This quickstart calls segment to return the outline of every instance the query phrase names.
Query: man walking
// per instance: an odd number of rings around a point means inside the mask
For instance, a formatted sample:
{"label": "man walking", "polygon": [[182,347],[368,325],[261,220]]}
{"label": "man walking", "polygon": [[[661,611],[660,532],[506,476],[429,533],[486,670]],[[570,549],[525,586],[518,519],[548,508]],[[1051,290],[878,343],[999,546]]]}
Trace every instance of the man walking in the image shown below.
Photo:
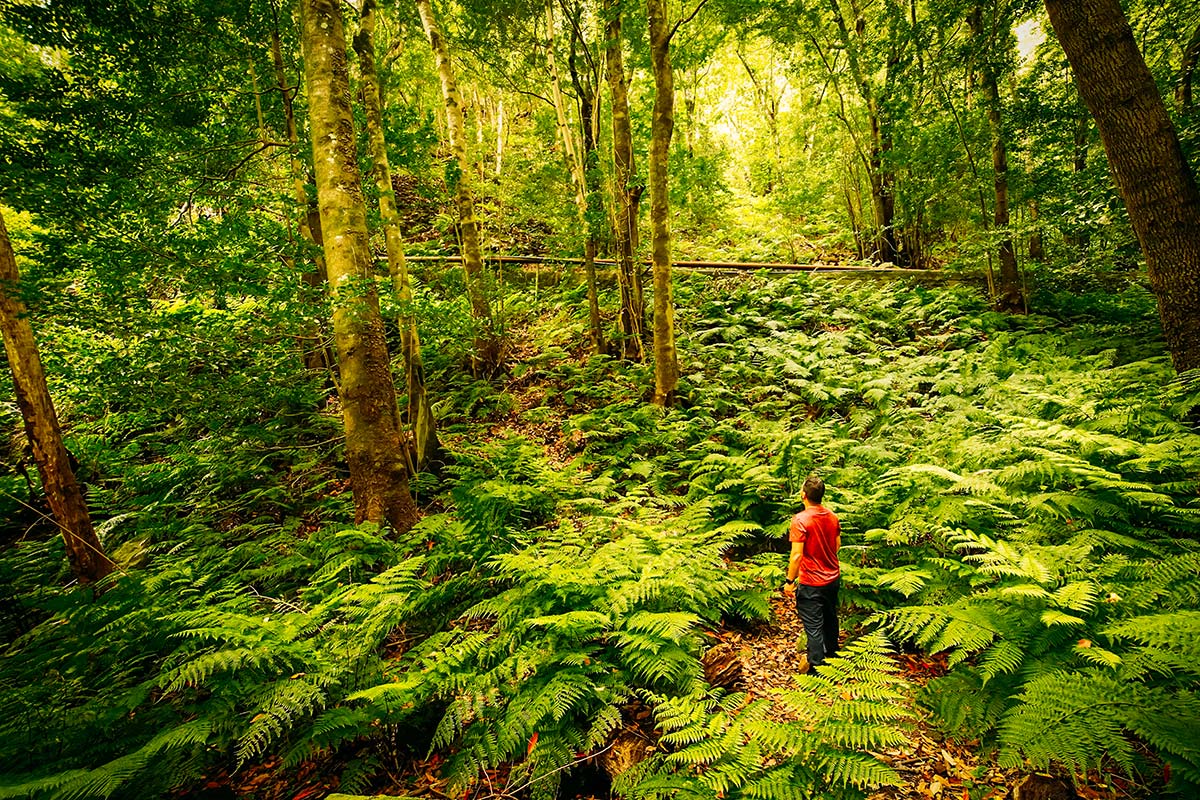
{"label": "man walking", "polygon": [[813,474],[806,479],[802,489],[803,510],[793,517],[789,532],[791,547],[784,593],[794,595],[797,613],[803,624],[807,639],[807,653],[800,657],[799,673],[814,671],[837,651],[839,630],[837,610],[840,569],[838,554],[840,543],[840,525],[838,517],[821,505],[825,490],[824,482]]}

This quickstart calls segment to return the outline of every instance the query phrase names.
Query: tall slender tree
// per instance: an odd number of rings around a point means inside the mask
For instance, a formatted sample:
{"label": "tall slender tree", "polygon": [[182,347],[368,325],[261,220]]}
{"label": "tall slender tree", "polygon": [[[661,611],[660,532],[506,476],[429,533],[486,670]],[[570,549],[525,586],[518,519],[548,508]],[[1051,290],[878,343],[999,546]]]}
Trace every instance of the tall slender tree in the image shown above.
{"label": "tall slender tree", "polygon": [[343,23],[338,0],[302,0],[302,43],[309,100],[310,127],[329,288],[333,305],[333,324],[341,377],[338,387],[346,433],[346,452],[358,520],[387,521],[402,531],[411,527],[416,518],[416,509],[410,493],[408,463],[375,285],[351,105]]}
{"label": "tall slender tree", "polygon": [[114,565],[102,549],[63,441],[58,417],[49,392],[43,367],[26,308],[20,297],[19,273],[10,239],[2,215],[0,215],[0,325],[9,366],[12,371],[16,400],[24,421],[26,432],[54,520],[63,535],[72,572],[82,585],[100,581],[114,570]]}
{"label": "tall slender tree", "polygon": [[[591,105],[587,94],[580,90],[580,98],[585,110],[581,114],[582,142],[577,143],[568,120],[565,97],[561,87],[561,79],[556,56],[556,24],[553,4],[547,4],[545,14],[547,30],[546,56],[551,82],[551,99],[555,111],[557,127],[572,180],[574,197],[580,221],[585,231],[585,254],[584,261],[589,317],[589,334],[593,351],[601,354],[606,350],[599,309],[595,259],[597,251],[596,238],[591,226],[589,199],[591,190],[585,162],[591,160],[594,174],[595,160],[595,138],[591,133]],[[576,32],[572,30],[572,58],[570,62],[572,75],[577,91],[582,89],[574,58],[574,43]]]}
{"label": "tall slender tree", "polygon": [[653,399],[656,404],[664,406],[673,404],[678,382],[679,368],[674,331],[674,312],[672,291],[669,193],[667,183],[670,144],[674,127],[674,81],[670,58],[670,42],[676,29],[668,26],[665,0],[647,0],[651,57],[655,86],[649,158],[649,171],[652,273],[654,290],[653,342],[655,383]]}
{"label": "tall slender tree", "polygon": [[601,325],[597,279],[595,261],[606,215],[602,196],[598,146],[599,132],[599,105],[598,92],[601,66],[596,59],[584,33],[583,5],[577,2],[569,9],[570,37],[568,67],[579,102],[579,118],[581,138],[581,179],[584,196],[582,212],[585,229],[585,267],[588,296],[589,319],[593,348],[596,353],[606,353],[608,349]]}
{"label": "tall slender tree", "polygon": [[359,61],[368,143],[379,200],[380,217],[384,232],[389,272],[400,309],[400,325],[401,341],[407,376],[408,422],[414,436],[414,447],[417,466],[424,466],[439,448],[435,419],[426,389],[423,363],[413,303],[414,298],[408,271],[384,133],[382,110],[382,87],[377,73],[374,41],[376,0],[363,0],[360,15],[360,25],[353,42]]}
{"label": "tall slender tree", "polygon": [[476,372],[488,372],[496,367],[500,359],[500,345],[495,331],[491,308],[485,291],[482,257],[472,181],[473,170],[468,156],[462,98],[451,61],[449,48],[429,0],[414,0],[436,63],[445,109],[448,141],[454,157],[453,184],[458,209],[462,260],[472,314],[478,327],[473,364]]}
{"label": "tall slender tree", "polygon": [[1051,22],[1071,66],[1080,94],[1095,119],[1111,168],[1146,260],[1149,278],[1157,299],[1166,342],[1177,371],[1200,369],[1200,190],[1183,153],[1163,99],[1139,49],[1119,0],[1044,0]]}
{"label": "tall slender tree", "polygon": [[[867,112],[870,147],[866,164],[876,225],[875,258],[883,263],[896,261],[898,251],[895,227],[895,173],[889,161],[889,156],[893,146],[892,121],[887,109],[887,89],[895,79],[893,69],[901,60],[899,51],[907,46],[907,40],[891,31],[888,46],[893,52],[882,70],[876,70],[866,57],[870,51],[883,49],[868,42],[868,22],[859,4],[853,0],[848,1],[848,9],[843,6],[844,0],[829,0],[838,43],[845,54],[849,71]],[[834,70],[835,61],[825,57],[830,72]],[[883,88],[877,85],[879,72],[883,74]]]}
{"label": "tall slender tree", "polygon": [[644,301],[640,268],[635,259],[639,241],[638,232],[639,209],[643,188],[638,179],[634,151],[628,92],[628,79],[624,68],[622,33],[622,9],[620,0],[604,0],[606,52],[606,76],[610,91],[613,154],[614,236],[621,307],[619,317],[622,357],[639,360],[643,357]]}
{"label": "tall slender tree", "polygon": [[1009,30],[997,30],[998,25],[1008,25],[1007,21],[1000,23],[998,19],[1007,17],[998,7],[994,11],[993,25],[985,26],[982,5],[975,5],[968,14],[968,24],[975,42],[978,59],[977,70],[992,139],[994,201],[993,223],[999,239],[998,246],[999,278],[994,301],[999,310],[1013,312],[1022,310],[1023,300],[1014,244],[1009,227],[1010,220],[1009,205],[1007,145],[1003,124],[1001,104],[994,55],[997,38],[1009,39]]}
{"label": "tall slender tree", "polygon": [[[302,274],[304,282],[315,291],[323,287],[328,278],[324,258],[320,251],[321,237],[319,214],[306,189],[305,169],[299,148],[300,144],[295,115],[294,96],[298,87],[290,84],[286,73],[280,29],[279,8],[272,0],[271,11],[270,44],[276,87],[279,92],[284,116],[284,129],[290,149],[289,166],[295,210],[296,226],[301,240],[314,251],[311,266],[307,265]],[[326,323],[315,325],[310,335],[312,339],[305,343],[303,354],[305,367],[315,370],[325,370],[331,366],[327,351],[327,330],[322,330]],[[294,261],[288,260],[289,266],[295,266]]]}

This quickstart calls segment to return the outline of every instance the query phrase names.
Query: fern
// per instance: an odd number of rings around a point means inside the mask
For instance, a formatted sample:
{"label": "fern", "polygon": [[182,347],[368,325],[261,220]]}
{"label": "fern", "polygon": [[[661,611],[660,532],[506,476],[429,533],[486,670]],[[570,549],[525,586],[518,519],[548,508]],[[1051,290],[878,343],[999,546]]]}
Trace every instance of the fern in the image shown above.
{"label": "fern", "polygon": [[617,780],[613,789],[628,798],[656,797],[685,775],[700,783],[710,797],[739,796],[776,799],[804,796],[803,786],[819,787],[822,797],[861,797],[860,791],[899,782],[896,772],[867,753],[904,742],[903,725],[913,717],[904,704],[905,693],[895,676],[886,641],[877,634],[851,643],[843,656],[829,660],[822,676],[805,678],[798,689],[783,692],[779,699],[794,721],[779,723],[768,698],[747,702],[746,695],[721,696],[703,692],[677,698],[654,697],[656,716],[666,751]]}

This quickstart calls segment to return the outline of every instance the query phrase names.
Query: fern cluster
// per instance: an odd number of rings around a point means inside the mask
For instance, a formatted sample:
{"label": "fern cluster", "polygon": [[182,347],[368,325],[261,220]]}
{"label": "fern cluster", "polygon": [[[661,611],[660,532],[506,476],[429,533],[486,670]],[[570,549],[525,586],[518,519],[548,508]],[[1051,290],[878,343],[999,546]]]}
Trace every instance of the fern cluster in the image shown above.
{"label": "fern cluster", "polygon": [[[90,496],[108,546],[130,545],[128,569],[101,598],[61,589],[62,540],[33,541],[0,557],[5,668],[0,680],[0,797],[158,797],[210,770],[279,755],[286,768],[335,752],[345,791],[367,791],[406,754],[443,753],[456,788],[500,767],[513,794],[551,795],[566,769],[607,746],[633,702],[650,705],[664,735],[656,756],[616,784],[631,799],[669,794],[763,800],[856,795],[897,778],[866,752],[894,744],[907,711],[882,638],[864,636],[821,676],[776,699],[795,722],[780,723],[770,700],[717,695],[699,682],[704,635],[733,619],[764,619],[765,593],[783,574],[778,550],[805,475],[816,470],[830,486],[826,501],[842,516],[845,626],[880,625],[896,640],[948,655],[951,669],[921,696],[953,734],[984,736],[1006,763],[1143,771],[1147,756],[1170,763],[1174,790],[1197,786],[1197,615],[1200,611],[1198,378],[1171,378],[1165,356],[1126,319],[996,316],[972,292],[795,280],[679,281],[683,404],[665,412],[643,402],[649,367],[571,355],[583,328],[569,286],[556,288],[540,321],[529,298],[514,298],[506,324],[526,327],[537,346],[500,385],[452,374],[448,362],[430,361],[449,460],[443,472],[415,480],[431,511],[406,537],[349,524],[333,416],[294,408],[312,388],[254,394],[261,412],[239,411],[209,430],[131,400],[81,407],[74,443],[97,478]],[[518,420],[558,436],[569,465],[548,464],[541,446],[516,438],[481,445],[481,426]],[[456,299],[433,304],[433,331],[453,330]],[[179,342],[144,343],[177,360],[191,352]],[[265,367],[286,385],[283,362]]]}
{"label": "fern cluster", "polygon": [[707,690],[676,698],[655,698],[657,724],[663,732],[656,755],[621,776],[614,788],[630,800],[684,795],[700,798],[752,798],[756,800],[807,800],[811,798],[863,798],[872,789],[901,782],[897,772],[869,753],[901,745],[907,738],[905,727],[913,718],[884,637],[877,634],[854,641],[840,657],[828,660],[821,676],[808,677],[778,697],[753,699],[744,694],[718,696]]}

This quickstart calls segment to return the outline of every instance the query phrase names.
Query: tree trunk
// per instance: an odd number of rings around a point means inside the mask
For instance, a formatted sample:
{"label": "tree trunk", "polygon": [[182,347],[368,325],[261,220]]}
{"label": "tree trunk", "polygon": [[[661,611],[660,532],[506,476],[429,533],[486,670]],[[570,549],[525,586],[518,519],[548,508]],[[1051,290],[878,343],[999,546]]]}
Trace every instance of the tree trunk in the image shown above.
{"label": "tree trunk", "polygon": [[505,112],[503,98],[498,101],[497,118],[496,143],[494,165],[494,174],[497,179],[501,178],[502,171],[505,140],[506,135],[505,126]]}
{"label": "tree trunk", "polygon": [[424,467],[439,450],[436,423],[426,390],[424,372],[412,293],[384,136],[382,113],[382,91],[376,68],[374,42],[375,0],[363,0],[360,16],[360,28],[352,43],[359,58],[368,141],[379,198],[380,217],[384,231],[389,272],[396,297],[400,306],[399,326],[407,377],[408,423],[414,434],[414,447],[417,467]]}
{"label": "tree trunk", "polygon": [[25,305],[20,299],[19,275],[12,246],[2,216],[0,216],[0,325],[17,401],[53,518],[63,535],[72,572],[81,585],[100,581],[114,570],[114,564],[103,552],[63,442],[59,423],[47,385],[44,371]]}
{"label": "tree trunk", "polygon": [[869,118],[871,133],[870,175],[872,190],[872,200],[877,228],[876,242],[877,258],[881,263],[896,263],[897,251],[895,226],[894,173],[885,163],[892,148],[892,140],[889,123],[883,118],[876,99],[872,96],[869,103]]}
{"label": "tree trunk", "polygon": [[1186,114],[1190,111],[1193,101],[1193,78],[1197,65],[1200,61],[1200,24],[1194,30],[1188,44],[1185,46],[1177,79],[1176,92],[1176,101],[1181,112]]}
{"label": "tree trunk", "polygon": [[1023,301],[1014,245],[1009,228],[1010,219],[1008,203],[1007,163],[1006,144],[1002,124],[1000,100],[996,75],[992,63],[991,47],[983,23],[982,8],[976,5],[968,17],[968,23],[977,42],[981,61],[979,72],[992,139],[995,201],[993,219],[995,229],[1001,237],[998,247],[999,280],[994,301],[998,311],[1015,312],[1022,310]]}
{"label": "tree trunk", "polygon": [[668,406],[674,403],[679,373],[674,331],[670,243],[670,212],[667,180],[670,144],[674,125],[674,95],[673,76],[670,58],[670,34],[667,22],[665,0],[647,0],[651,54],[655,86],[649,158],[649,173],[652,271],[654,291],[653,346],[655,369],[654,403],[661,406]]}
{"label": "tree trunk", "polygon": [[[874,258],[881,262],[894,262],[897,256],[894,222],[894,198],[892,193],[895,181],[894,175],[886,160],[892,146],[890,127],[881,110],[879,99],[867,71],[859,59],[860,46],[852,40],[839,0],[829,0],[840,42],[846,53],[848,65],[860,95],[867,109],[871,141],[870,155],[867,163],[868,177],[872,192],[872,205],[876,225]],[[863,19],[855,7],[854,12],[857,39],[862,40],[865,35]]]}
{"label": "tree trunk", "polygon": [[[1086,109],[1080,108],[1073,130],[1073,151],[1072,168],[1077,187],[1082,179],[1081,174],[1087,169],[1088,144],[1091,122],[1090,114]],[[1077,252],[1078,257],[1081,261],[1086,258],[1090,240],[1090,232],[1082,226],[1069,235],[1064,235],[1064,243]]]}
{"label": "tree trunk", "polygon": [[[299,236],[313,252],[313,261],[310,269],[306,269],[303,274],[303,283],[319,292],[327,280],[324,258],[318,249],[321,245],[318,216],[314,229],[309,200],[305,186],[304,168],[299,153],[299,141],[295,119],[293,99],[295,87],[288,85],[282,51],[278,19],[274,17],[271,32],[271,50],[277,87],[281,97],[285,122],[285,131],[290,147],[290,171],[293,187],[294,208]],[[319,323],[308,339],[303,349],[303,362],[307,370],[329,370],[330,364],[325,343],[327,338],[324,324]],[[294,266],[294,262],[289,261],[289,266]]]}
{"label": "tree trunk", "polygon": [[1134,39],[1119,0],[1045,0],[1048,14],[1074,73],[1079,91],[1096,121],[1115,178],[1146,259],[1150,282],[1156,295],[1167,345],[1177,371],[1200,368],[1200,191],[1184,156],[1164,103]]}
{"label": "tree trunk", "polygon": [[472,364],[475,373],[491,373],[500,363],[500,344],[496,336],[489,302],[484,287],[484,277],[478,225],[471,183],[472,166],[468,159],[462,99],[452,67],[448,46],[435,17],[429,0],[416,0],[416,5],[437,66],[446,113],[448,140],[456,162],[451,187],[456,196],[460,221],[462,260],[472,314],[478,327]]}
{"label": "tree trunk", "polygon": [[785,178],[778,118],[781,98],[776,95],[774,81],[774,70],[770,70],[768,74],[761,80],[739,48],[735,48],[735,54],[745,70],[754,89],[755,103],[766,122],[772,146],[773,162],[765,193],[769,194],[777,188],[785,188]]}
{"label": "tree trunk", "polygon": [[333,325],[341,376],[339,391],[346,434],[346,452],[358,521],[388,522],[403,532],[415,523],[417,512],[409,490],[409,472],[384,331],[375,286],[352,114],[344,32],[338,0],[302,0],[302,41],[308,91],[311,137],[329,286],[333,309]]}
{"label": "tree trunk", "polygon": [[1035,200],[1030,202],[1029,207],[1032,226],[1029,242],[1029,259],[1039,262],[1045,262],[1045,253],[1042,228],[1039,223],[1039,203]]}
{"label": "tree trunk", "polygon": [[628,86],[623,64],[621,7],[619,0],[604,0],[607,78],[611,93],[613,138],[615,223],[614,230],[618,282],[621,300],[619,323],[622,340],[622,354],[624,358],[638,360],[643,359],[644,309],[640,266],[634,263],[638,240],[637,231],[641,187],[637,185],[636,166],[634,161],[631,121],[628,100]]}
{"label": "tree trunk", "polygon": [[569,69],[580,103],[580,125],[582,138],[581,179],[584,193],[583,220],[586,230],[585,253],[585,272],[588,292],[589,324],[594,352],[601,355],[607,352],[601,321],[595,260],[597,254],[601,228],[606,216],[601,192],[599,158],[597,146],[598,130],[597,88],[599,84],[599,66],[590,69],[585,81],[580,69],[578,48],[588,46],[582,39],[582,24],[577,18],[572,27]]}
{"label": "tree trunk", "polygon": [[[556,28],[552,3],[546,9],[547,34],[546,55],[551,81],[551,95],[556,117],[556,126],[563,144],[565,159],[571,176],[579,219],[585,230],[585,255],[584,260],[589,317],[589,336],[593,352],[604,353],[605,346],[599,309],[595,262],[596,252],[596,239],[591,226],[589,210],[589,189],[585,163],[589,156],[594,159],[595,146],[590,127],[590,104],[586,105],[586,112],[580,114],[583,139],[581,154],[569,123],[555,52],[555,34]],[[573,80],[581,96],[581,101],[586,101],[573,56],[570,65]],[[572,37],[574,50],[574,31]]]}

